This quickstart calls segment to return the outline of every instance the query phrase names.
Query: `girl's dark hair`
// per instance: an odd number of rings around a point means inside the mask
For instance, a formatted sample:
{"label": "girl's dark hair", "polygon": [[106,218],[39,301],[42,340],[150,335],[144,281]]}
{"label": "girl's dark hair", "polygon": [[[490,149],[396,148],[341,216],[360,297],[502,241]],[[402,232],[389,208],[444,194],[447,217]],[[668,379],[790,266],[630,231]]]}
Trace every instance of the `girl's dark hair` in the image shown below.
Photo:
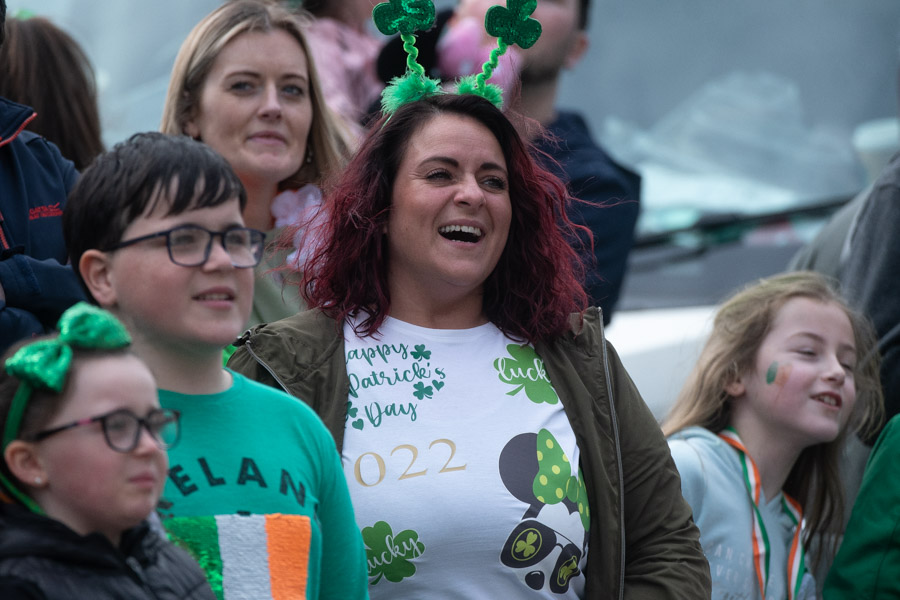
{"label": "girl's dark hair", "polygon": [[[426,123],[445,114],[459,115],[476,120],[492,132],[503,151],[509,176],[509,191],[512,215],[507,243],[496,267],[484,284],[483,307],[488,319],[510,337],[533,342],[561,334],[568,328],[568,315],[585,310],[588,300],[581,284],[585,273],[572,244],[578,232],[590,239],[589,231],[572,223],[565,212],[570,199],[563,183],[533,160],[530,150],[508,118],[490,102],[476,95],[439,95],[403,105],[394,114],[375,123],[353,160],[326,191],[325,204],[330,211],[320,239],[325,240],[305,266],[301,287],[309,306],[320,308],[338,320],[364,313],[368,316],[359,324],[358,335],[373,335],[390,311],[385,230],[390,214],[393,184],[410,140]],[[289,230],[283,240],[293,240],[295,232]]]}
{"label": "girl's dark hair", "polygon": [[0,96],[33,108],[38,115],[27,125],[28,129],[45,137],[56,145],[64,157],[72,160],[78,170],[83,170],[104,150],[93,69],[85,52],[71,36],[46,18],[35,17],[26,19],[10,18],[6,25],[6,41],[0,48]]}

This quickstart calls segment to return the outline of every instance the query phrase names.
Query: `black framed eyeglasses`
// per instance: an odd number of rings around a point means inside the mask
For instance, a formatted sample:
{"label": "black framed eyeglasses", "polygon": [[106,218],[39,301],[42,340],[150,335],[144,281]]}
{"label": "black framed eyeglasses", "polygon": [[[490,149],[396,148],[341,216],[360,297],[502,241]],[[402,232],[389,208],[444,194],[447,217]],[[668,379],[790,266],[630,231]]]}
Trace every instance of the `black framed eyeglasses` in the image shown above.
{"label": "black framed eyeglasses", "polygon": [[237,268],[248,268],[258,266],[263,255],[265,234],[259,230],[243,227],[234,227],[221,231],[212,231],[197,225],[183,225],[167,230],[122,241],[107,249],[107,251],[116,250],[155,238],[165,237],[169,258],[176,265],[191,267],[204,265],[209,258],[214,237],[219,237],[223,248],[230,258],[233,266]]}
{"label": "black framed eyeglasses", "polygon": [[24,441],[38,442],[63,431],[100,422],[107,446],[116,451],[126,453],[133,451],[138,445],[142,428],[147,430],[160,449],[166,450],[174,446],[180,438],[180,414],[177,410],[161,409],[153,409],[143,419],[127,409],[118,409],[98,416],[83,419],[64,425],[23,436]]}

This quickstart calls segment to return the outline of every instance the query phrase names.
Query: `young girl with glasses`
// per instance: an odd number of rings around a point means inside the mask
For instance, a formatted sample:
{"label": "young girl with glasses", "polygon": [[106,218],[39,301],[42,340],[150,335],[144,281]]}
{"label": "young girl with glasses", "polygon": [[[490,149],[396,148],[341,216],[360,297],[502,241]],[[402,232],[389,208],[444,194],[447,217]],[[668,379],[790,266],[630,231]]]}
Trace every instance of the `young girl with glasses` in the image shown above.
{"label": "young girl with glasses", "polygon": [[0,371],[0,423],[4,459],[0,467],[0,598],[103,598],[206,599],[215,597],[200,568],[188,555],[159,536],[145,522],[156,506],[165,482],[168,461],[165,450],[179,439],[178,412],[159,409],[155,380],[143,362],[127,350],[131,339],[120,323],[103,310],[81,303],[65,312],[59,322],[59,335],[19,345],[5,354]]}
{"label": "young girl with glasses", "polygon": [[844,500],[836,466],[843,438],[849,433],[879,426],[883,409],[878,376],[880,362],[869,322],[851,310],[823,276],[805,271],[769,277],[741,291],[725,302],[715,317],[712,333],[663,426],[682,481],[682,493],[691,506],[712,575],[712,598],[750,600],[815,598],[815,586],[804,553],[811,539],[841,531]]}

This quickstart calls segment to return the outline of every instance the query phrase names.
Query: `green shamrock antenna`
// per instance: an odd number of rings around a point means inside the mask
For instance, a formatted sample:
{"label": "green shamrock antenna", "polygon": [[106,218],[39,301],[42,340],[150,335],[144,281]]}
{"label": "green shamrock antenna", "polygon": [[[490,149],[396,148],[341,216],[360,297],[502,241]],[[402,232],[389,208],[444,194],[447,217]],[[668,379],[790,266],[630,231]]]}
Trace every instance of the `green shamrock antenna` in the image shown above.
{"label": "green shamrock antenna", "polygon": [[530,48],[540,37],[542,30],[540,22],[530,16],[536,8],[538,0],[507,0],[506,7],[496,5],[489,8],[485,16],[485,28],[488,34],[498,38],[498,45],[491,53],[488,61],[484,63],[481,73],[461,79],[457,88],[458,93],[472,93],[482,96],[494,103],[498,108],[502,106],[502,89],[495,85],[486,83],[499,63],[499,59],[506,51],[510,45],[517,45],[524,49]]}
{"label": "green shamrock antenna", "polygon": [[[382,108],[385,114],[392,114],[403,104],[442,93],[439,81],[426,76],[424,68],[417,62],[418,50],[415,46],[414,32],[426,30],[433,26],[435,19],[435,9],[431,0],[390,0],[373,7],[373,19],[379,31],[385,35],[400,34],[407,57],[407,73],[402,77],[394,78],[382,93]],[[530,16],[536,8],[538,0],[507,0],[506,7],[495,5],[488,10],[485,17],[485,27],[488,34],[498,39],[498,46],[491,53],[480,74],[461,78],[457,86],[457,93],[480,95],[501,109],[503,89],[487,82],[499,64],[499,59],[511,45],[517,45],[524,49],[530,48],[541,35],[541,24]]]}
{"label": "green shamrock antenna", "polygon": [[390,0],[376,5],[373,10],[373,21],[380,32],[385,35],[392,35],[399,32],[407,58],[407,73],[401,77],[394,78],[391,83],[382,93],[382,109],[387,114],[392,114],[403,104],[432,95],[441,93],[440,82],[426,76],[424,68],[417,62],[418,50],[415,46],[414,32],[427,30],[433,26],[435,19],[435,8],[432,0]]}

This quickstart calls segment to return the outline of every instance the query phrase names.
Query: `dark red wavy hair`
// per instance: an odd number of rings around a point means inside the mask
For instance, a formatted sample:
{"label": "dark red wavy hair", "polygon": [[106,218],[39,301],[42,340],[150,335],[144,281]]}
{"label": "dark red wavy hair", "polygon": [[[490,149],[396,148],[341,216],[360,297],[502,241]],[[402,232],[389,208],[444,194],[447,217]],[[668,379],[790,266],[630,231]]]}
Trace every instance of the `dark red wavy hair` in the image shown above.
{"label": "dark red wavy hair", "polygon": [[368,317],[359,323],[357,335],[374,335],[390,311],[385,230],[390,214],[393,183],[410,139],[425,123],[444,114],[460,115],[477,120],[492,132],[502,148],[507,165],[512,215],[508,240],[496,267],[484,283],[483,306],[488,319],[511,338],[534,342],[562,334],[567,329],[569,314],[585,310],[588,300],[582,285],[584,272],[573,244],[578,244],[578,232],[590,239],[590,232],[567,218],[566,205],[572,201],[560,179],[538,165],[509,119],[491,103],[478,96],[448,94],[431,97],[401,106],[391,117],[376,122],[348,166],[329,186],[324,199],[329,215],[320,233],[322,242],[306,264],[300,288],[309,306],[319,308],[338,320],[362,314]]}

